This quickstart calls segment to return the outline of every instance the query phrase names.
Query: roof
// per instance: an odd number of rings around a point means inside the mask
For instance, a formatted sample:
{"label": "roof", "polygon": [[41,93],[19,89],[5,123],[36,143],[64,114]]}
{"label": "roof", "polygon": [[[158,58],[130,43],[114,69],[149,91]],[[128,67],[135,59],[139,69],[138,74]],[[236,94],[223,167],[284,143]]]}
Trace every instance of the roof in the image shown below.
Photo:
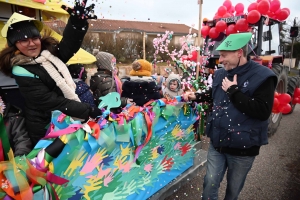
{"label": "roof", "polygon": [[[129,32],[127,31],[138,32],[146,32],[148,35],[151,34],[165,33],[165,31],[173,31],[175,36],[176,35],[186,35],[188,34],[191,27],[188,26],[184,24],[169,23],[151,22],[134,21],[122,20],[100,19],[96,19],[98,20],[89,20],[89,24],[90,24],[89,30],[93,32],[120,32],[124,31]],[[65,23],[61,21],[57,20],[52,21],[44,22],[45,23],[52,28],[63,28],[65,27]],[[193,28],[192,29],[191,33],[193,34],[194,33],[198,34],[198,30],[197,30]]]}

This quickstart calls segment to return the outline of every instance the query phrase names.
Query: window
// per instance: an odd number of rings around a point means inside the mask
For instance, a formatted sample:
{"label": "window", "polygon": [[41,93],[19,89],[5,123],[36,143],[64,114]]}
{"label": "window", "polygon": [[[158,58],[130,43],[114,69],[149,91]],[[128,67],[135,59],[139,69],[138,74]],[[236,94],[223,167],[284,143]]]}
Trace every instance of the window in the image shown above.
{"label": "window", "polygon": [[36,11],[35,9],[21,6],[17,6],[16,9],[17,7],[17,12],[19,12],[19,13],[27,16],[32,18],[36,18]]}

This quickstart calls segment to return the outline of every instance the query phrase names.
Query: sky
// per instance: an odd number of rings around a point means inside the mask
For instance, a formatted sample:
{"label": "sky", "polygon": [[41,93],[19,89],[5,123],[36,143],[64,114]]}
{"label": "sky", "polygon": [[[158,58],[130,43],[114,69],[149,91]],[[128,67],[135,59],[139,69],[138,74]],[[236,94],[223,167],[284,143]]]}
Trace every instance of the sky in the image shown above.
{"label": "sky", "polygon": [[[198,0],[88,0],[87,5],[92,3],[96,4],[95,11],[98,18],[113,19],[124,20],[143,21],[156,22],[177,23],[181,23],[198,29],[199,21],[199,9]],[[219,7],[223,4],[224,0],[203,0],[202,11],[202,18],[212,19],[214,15],[217,11]],[[295,18],[293,17],[298,17],[300,22],[300,7],[298,1],[294,0],[281,0],[281,8],[286,7],[290,9],[291,13],[287,21],[290,22]],[[255,0],[231,0],[232,4],[235,5],[238,3],[243,3],[246,11],[251,2],[255,2]],[[62,0],[72,5],[73,0]]]}

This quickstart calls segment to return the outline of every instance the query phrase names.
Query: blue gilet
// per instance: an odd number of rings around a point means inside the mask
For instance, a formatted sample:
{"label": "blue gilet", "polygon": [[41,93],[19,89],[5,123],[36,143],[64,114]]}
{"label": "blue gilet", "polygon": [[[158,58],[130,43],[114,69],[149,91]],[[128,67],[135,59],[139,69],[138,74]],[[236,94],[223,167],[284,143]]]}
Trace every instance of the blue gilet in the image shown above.
{"label": "blue gilet", "polygon": [[276,76],[272,70],[257,63],[250,60],[245,64],[234,69],[226,71],[224,68],[220,69],[215,72],[215,76],[213,82],[212,92],[213,104],[213,109],[207,121],[206,132],[214,147],[224,147],[244,149],[245,148],[249,148],[253,146],[260,146],[268,143],[268,120],[263,121],[248,116],[237,109],[230,100],[227,94],[222,90],[222,82],[225,77],[232,81],[235,74],[237,74],[238,87],[240,91],[251,98],[251,97],[258,87],[269,77]]}

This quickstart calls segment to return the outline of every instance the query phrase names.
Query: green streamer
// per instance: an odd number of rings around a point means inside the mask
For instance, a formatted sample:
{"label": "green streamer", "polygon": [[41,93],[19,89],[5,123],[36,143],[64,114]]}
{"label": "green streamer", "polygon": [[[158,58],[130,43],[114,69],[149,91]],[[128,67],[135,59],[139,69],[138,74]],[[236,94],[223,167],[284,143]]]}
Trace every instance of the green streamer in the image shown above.
{"label": "green streamer", "polygon": [[8,152],[9,152],[11,147],[10,146],[9,139],[8,141],[8,136],[6,132],[6,129],[4,124],[4,120],[2,115],[0,115],[0,139],[2,142],[4,157],[4,158],[7,162],[8,158]]}

